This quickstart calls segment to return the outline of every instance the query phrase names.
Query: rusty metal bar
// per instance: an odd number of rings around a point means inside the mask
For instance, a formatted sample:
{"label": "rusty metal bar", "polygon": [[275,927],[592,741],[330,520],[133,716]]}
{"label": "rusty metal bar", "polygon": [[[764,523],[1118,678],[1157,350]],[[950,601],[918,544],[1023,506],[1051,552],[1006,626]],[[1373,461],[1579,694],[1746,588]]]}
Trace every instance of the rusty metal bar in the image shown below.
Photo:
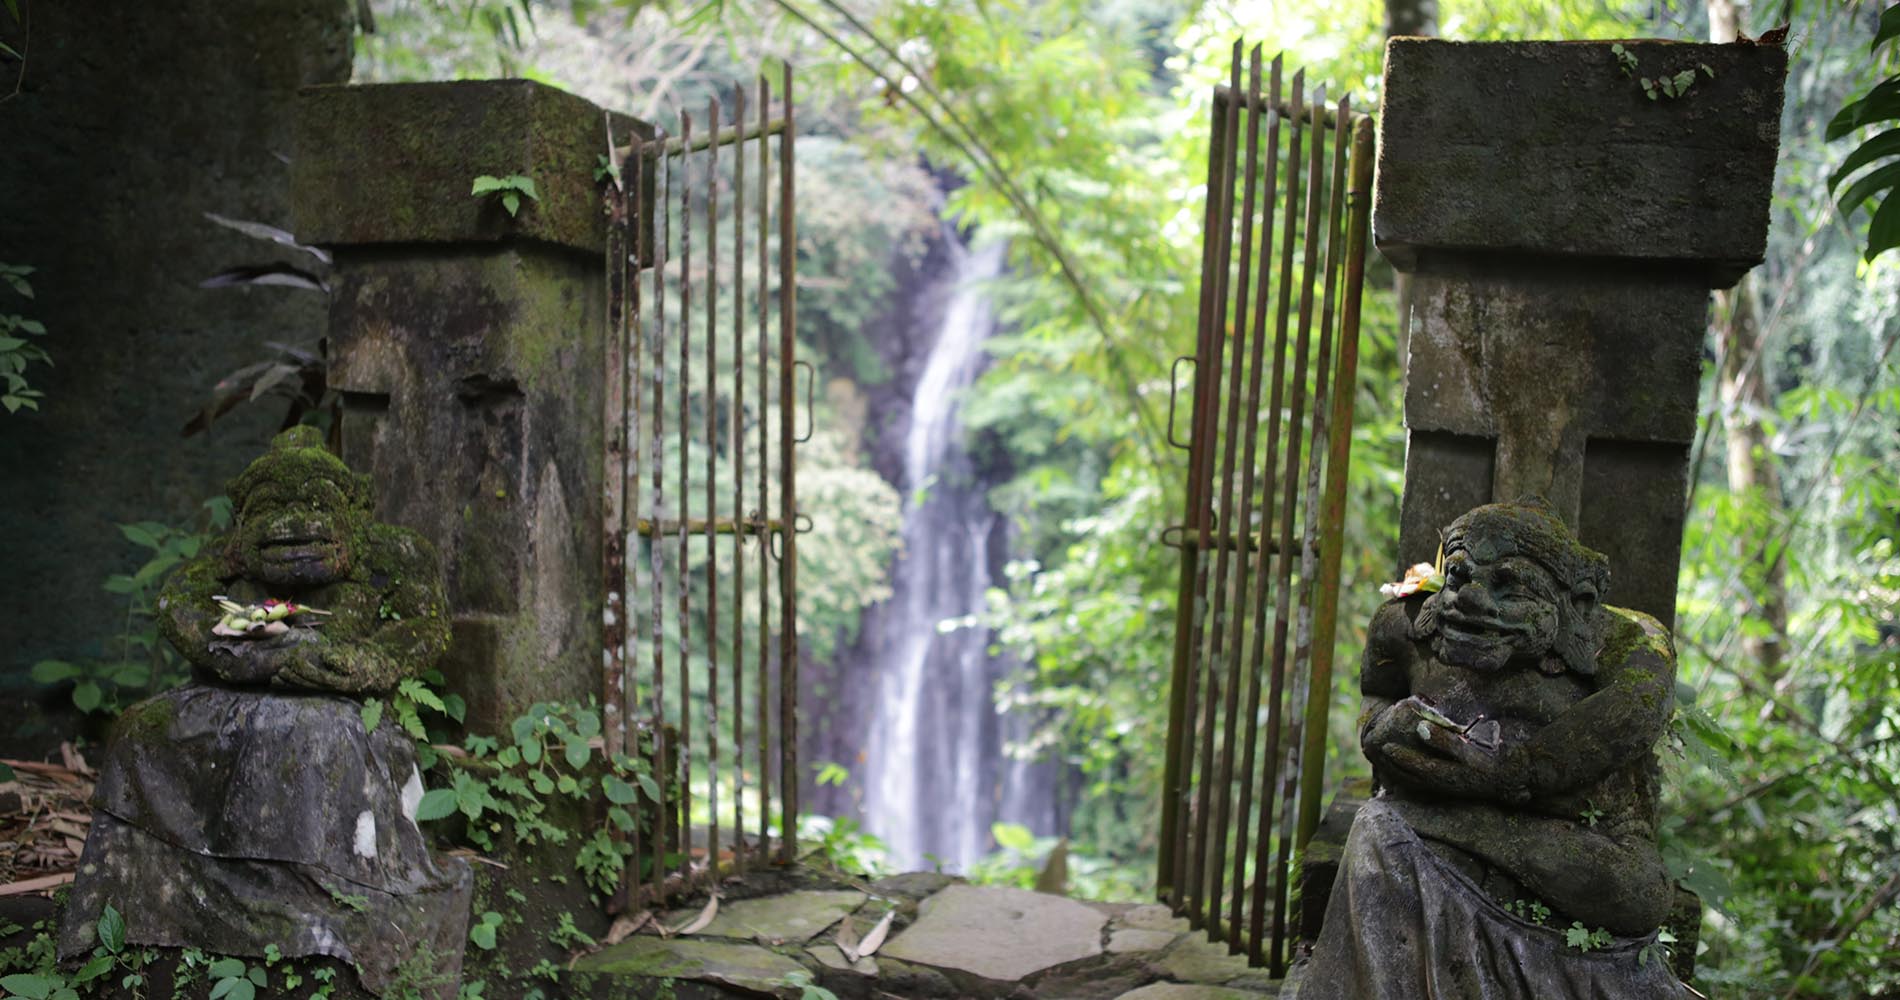
{"label": "rusty metal bar", "polygon": [[[1337,120],[1334,109],[1322,107],[1316,110],[1309,106],[1294,106],[1288,103],[1269,99],[1266,105],[1259,105],[1258,98],[1242,95],[1240,99],[1246,100],[1248,108],[1259,111],[1269,110],[1283,119],[1297,119],[1310,127],[1317,119],[1326,128],[1333,128]],[[1215,94],[1217,100],[1236,100],[1235,92],[1228,87],[1216,85]],[[1355,115],[1349,111],[1348,115],[1352,121],[1366,116]]]}
{"label": "rusty metal bar", "polygon": [[[651,897],[656,906],[664,896],[668,825],[666,817],[672,806],[668,799],[669,745],[665,706],[665,647],[663,629],[665,577],[661,540],[655,537],[649,544],[653,673],[652,689],[655,742],[653,769],[661,789],[661,800],[656,810]],[[653,390],[653,433],[651,447],[650,483],[652,491],[652,513],[657,520],[665,513],[663,454],[664,428],[666,321],[665,267],[671,240],[671,194],[673,168],[663,159],[657,161],[656,207],[660,218],[653,242],[653,295],[655,303],[655,331],[651,370]]]}
{"label": "rusty metal bar", "polygon": [[[1260,339],[1252,338],[1248,365],[1241,362],[1241,350],[1250,346],[1246,335],[1252,282],[1255,194],[1258,177],[1260,114],[1249,111],[1245,177],[1241,219],[1240,288],[1234,313],[1236,363],[1230,380],[1226,461],[1231,466],[1237,446],[1235,436],[1245,436],[1238,524],[1243,532],[1251,523],[1257,422],[1256,418],[1261,359]],[[1217,595],[1213,627],[1216,649],[1228,649],[1222,734],[1223,745],[1215,784],[1219,792],[1212,824],[1213,856],[1209,871],[1212,882],[1209,893],[1214,916],[1209,922],[1210,934],[1228,941],[1231,950],[1239,950],[1239,921],[1229,921],[1222,935],[1218,917],[1223,905],[1229,827],[1234,796],[1233,779],[1236,749],[1239,697],[1242,680],[1242,635],[1249,582],[1248,561],[1244,553],[1235,560],[1233,583],[1235,613],[1232,617],[1231,636],[1223,634],[1229,627],[1222,604],[1227,591],[1226,572],[1216,574],[1224,581]],[[1257,45],[1249,56],[1248,93],[1257,99],[1262,81],[1261,50]],[[1246,368],[1248,392],[1243,426],[1240,389],[1242,368]],[[1261,286],[1259,293],[1263,300],[1270,290]],[[1233,488],[1230,474],[1225,490]]]}
{"label": "rusty metal bar", "polygon": [[[624,224],[629,202],[624,191],[610,185],[603,197],[608,217],[604,277],[607,295],[606,329],[603,346],[604,377],[603,410],[604,438],[602,535],[604,597],[602,619],[603,670],[601,696],[603,751],[609,758],[625,749],[622,691],[625,679],[627,591],[626,540],[630,365],[627,350],[628,249],[624,242],[630,232]],[[609,118],[609,149],[613,148]]]}
{"label": "rusty metal bar", "polygon": [[[625,355],[631,419],[626,426],[628,465],[625,476],[629,498],[619,531],[625,553],[628,520],[637,516],[640,469],[639,449],[642,441],[643,387],[639,372],[642,366],[643,336],[639,241],[648,221],[644,216],[642,141],[636,133],[622,171],[623,258],[618,262],[628,293],[626,308],[627,333]],[[632,887],[631,910],[637,910],[641,884],[639,869],[645,858],[640,822],[642,810],[635,810],[628,865],[622,876],[622,892]],[[636,669],[628,672],[623,704],[627,706],[623,718],[631,730],[623,734],[623,751],[638,759],[641,752],[637,719],[640,693]],[[629,642],[638,636],[633,593],[629,590],[625,604],[627,618],[624,642]],[[654,800],[649,814],[657,818],[662,802]]]}
{"label": "rusty metal bar", "polygon": [[[681,515],[677,554],[680,701],[678,755],[681,810],[679,876],[690,880],[693,843],[691,826],[692,808],[692,737],[690,629],[690,596],[687,518],[690,500],[689,468],[692,308],[691,208],[692,172],[690,158],[681,157],[680,200],[681,228],[679,286],[680,315],[679,324],[679,507]],[[681,138],[690,142],[693,127],[689,112],[680,112]]]}
{"label": "rusty metal bar", "polygon": [[[1352,130],[1350,216],[1345,229],[1345,280],[1341,298],[1337,364],[1331,408],[1325,492],[1321,510],[1320,597],[1316,613],[1311,687],[1306,711],[1307,724],[1296,838],[1302,850],[1318,825],[1326,729],[1330,700],[1343,544],[1343,525],[1355,395],[1360,310],[1373,162],[1372,126],[1369,118],[1349,116],[1349,100],[1341,99],[1338,120],[1350,122]],[[1340,126],[1335,155],[1335,188],[1342,186],[1342,161],[1346,127]]]}
{"label": "rusty metal bar", "polygon": [[[1304,73],[1295,73],[1283,98],[1281,60],[1275,57],[1264,95],[1260,49],[1252,50],[1244,90],[1236,45],[1227,84],[1214,88],[1195,385],[1183,523],[1162,531],[1161,542],[1182,549],[1157,878],[1159,896],[1194,925],[1278,976],[1284,973],[1290,857],[1316,820],[1337,618],[1346,463],[1349,457],[1359,297],[1363,290],[1366,199],[1372,170],[1370,121],[1344,100],[1328,108],[1323,87],[1307,96]],[[1234,198],[1241,114],[1246,114],[1244,186]],[[1230,298],[1236,227],[1240,237],[1238,288]],[[1262,382],[1271,371],[1270,400],[1262,407]],[[1273,313],[1272,359],[1267,359],[1269,310]],[[1332,170],[1324,171],[1330,130]]]}
{"label": "rusty metal bar", "polygon": [[[1276,618],[1276,639],[1272,645],[1265,742],[1262,750],[1266,765],[1261,785],[1260,814],[1260,836],[1256,839],[1252,894],[1249,917],[1249,957],[1256,965],[1262,960],[1267,891],[1272,875],[1268,867],[1272,837],[1269,832],[1279,761],[1278,750],[1282,721],[1281,704],[1285,678],[1284,643],[1284,611]],[[1299,119],[1289,119],[1288,185],[1282,235],[1275,340],[1275,384],[1270,418],[1270,441],[1279,442],[1287,327],[1290,303],[1286,291],[1291,287],[1295,220],[1301,191],[1300,154],[1302,135]],[[1292,484],[1279,484],[1286,498],[1277,505],[1282,524],[1290,526],[1282,533],[1277,567],[1273,580],[1277,590],[1276,607],[1283,607],[1288,586]],[[1255,607],[1256,646],[1266,638],[1264,615],[1266,590],[1263,586]],[[1295,73],[1291,83],[1291,104],[1302,103],[1304,70]],[[1275,468],[1267,490],[1273,490],[1279,473]],[[1296,387],[1301,382],[1298,374],[1292,380]],[[1269,463],[1276,457],[1270,447]]]}
{"label": "rusty metal bar", "polygon": [[756,126],[719,128],[690,139],[686,136],[672,137],[649,144],[644,155],[650,159],[665,156],[676,156],[705,149],[711,146],[738,144],[780,134],[789,122],[785,120],[768,120],[762,116]]}
{"label": "rusty metal bar", "polygon": [[1168,733],[1163,773],[1161,829],[1157,863],[1157,891],[1177,915],[1187,912],[1187,900],[1182,891],[1186,883],[1188,826],[1191,819],[1186,813],[1189,776],[1195,675],[1192,665],[1200,586],[1197,581],[1204,573],[1199,555],[1206,543],[1201,506],[1202,467],[1207,459],[1203,442],[1204,409],[1210,404],[1202,390],[1201,358],[1209,357],[1213,325],[1211,306],[1216,283],[1212,277],[1220,212],[1219,184],[1224,132],[1224,114],[1218,106],[1212,111],[1211,138],[1204,217],[1199,319],[1197,327],[1196,386],[1193,398],[1188,482],[1185,492],[1184,524],[1186,531],[1202,531],[1201,545],[1183,545],[1177,596],[1177,622],[1171,668]]}
{"label": "rusty metal bar", "polygon": [[[751,516],[763,525],[768,507],[769,470],[767,373],[768,369],[767,323],[768,309],[769,162],[770,142],[761,137],[757,142],[759,163],[758,216],[757,368],[759,409],[758,432],[759,470],[756,507]],[[763,853],[769,846],[769,826],[772,809],[771,792],[769,656],[770,642],[769,600],[769,541],[762,537],[759,548],[757,719],[760,773],[760,849]],[[767,119],[770,102],[770,84],[762,75],[758,81],[759,93],[758,111],[761,127]]]}
{"label": "rusty metal bar", "polygon": [[[784,128],[780,135],[779,291],[780,495],[780,517],[782,525],[796,524],[793,358],[795,354],[795,135],[792,72],[789,62],[782,67],[782,101]],[[780,668],[780,739],[783,816],[780,862],[791,865],[796,859],[797,825],[799,802],[796,701],[798,681],[798,648],[795,606],[797,562],[795,530],[781,533],[779,662]]]}
{"label": "rusty metal bar", "polygon": [[[1245,425],[1241,419],[1239,384],[1240,365],[1236,365],[1227,414],[1227,451],[1233,451],[1233,435],[1240,432],[1247,441],[1241,464],[1241,530],[1251,525],[1254,512],[1254,451],[1258,443],[1262,338],[1245,336],[1254,262],[1254,190],[1260,181],[1260,114],[1247,114],[1246,119],[1246,183],[1241,200],[1241,292],[1233,310],[1233,326],[1239,338],[1235,344],[1235,356],[1239,357],[1239,348],[1247,345]],[[1226,643],[1227,651],[1226,714],[1222,720],[1222,752],[1220,756],[1220,776],[1214,780],[1221,792],[1214,814],[1214,861],[1209,869],[1214,883],[1207,893],[1217,915],[1222,907],[1222,882],[1227,870],[1227,833],[1233,808],[1233,759],[1239,735],[1239,717],[1246,648],[1241,643],[1245,629],[1248,561],[1244,552],[1233,567],[1233,614]],[[1260,93],[1260,46],[1254,46],[1246,75],[1246,93],[1258,101]],[[1237,912],[1227,923],[1226,941],[1230,951],[1241,951],[1241,924]],[[1263,282],[1259,295],[1264,301],[1269,291]],[[1241,873],[1235,873],[1235,889],[1242,885]],[[1218,927],[1218,920],[1207,920],[1210,931]]]}
{"label": "rusty metal bar", "polygon": [[[717,142],[706,145],[707,156],[706,173],[706,273],[705,332],[706,396],[703,403],[705,458],[707,610],[706,614],[708,782],[707,799],[709,822],[708,856],[709,868],[716,871],[720,847],[719,796],[718,610],[717,544],[712,525],[716,513],[718,380],[717,335],[718,291],[717,212],[719,179]],[[720,105],[716,95],[708,100],[708,128],[717,131],[720,118]]]}
{"label": "rusty metal bar", "polygon": [[[738,527],[744,506],[745,470],[744,409],[745,397],[744,333],[745,289],[745,150],[742,144],[735,149],[734,205],[732,210],[734,242],[734,302],[732,322],[733,352],[733,400],[729,425],[729,449],[734,465],[732,523]],[[733,827],[735,858],[745,854],[746,840],[744,813],[746,743],[744,733],[744,664],[745,554],[742,541],[735,541],[733,552],[733,601],[734,613],[732,657],[734,776]],[[734,122],[739,127],[745,126],[745,87],[734,86]]]}
{"label": "rusty metal bar", "polygon": [[[1244,749],[1241,758],[1240,801],[1236,817],[1233,878],[1234,892],[1230,903],[1229,924],[1237,931],[1241,925],[1247,873],[1249,827],[1253,808],[1253,775],[1256,756],[1260,694],[1260,626],[1253,628],[1255,641],[1242,660],[1248,684]],[[1246,488],[1244,494],[1251,502],[1256,469],[1259,401],[1266,335],[1266,321],[1276,199],[1270,195],[1263,206],[1262,249],[1257,263],[1260,294],[1255,303],[1251,333],[1252,361],[1247,408]],[[1269,91],[1272,100],[1265,111],[1259,106],[1257,73],[1249,92],[1249,107],[1268,118],[1267,161],[1266,174],[1271,184],[1277,185],[1280,116],[1269,109],[1278,104],[1283,62],[1277,54],[1272,64]],[[1268,437],[1267,481],[1262,496],[1262,537],[1272,516],[1273,470],[1277,453],[1277,422]],[[1255,558],[1252,567],[1263,599],[1268,583],[1264,561],[1271,551],[1271,544]],[[1276,422],[1279,406],[1279,386],[1282,378],[1280,353],[1276,350],[1272,406]],[[1237,652],[1241,651],[1242,616],[1236,616],[1234,645]],[[1249,592],[1243,584],[1240,594],[1243,609]],[[1267,824],[1261,823],[1261,836],[1268,836]],[[1244,939],[1237,932],[1233,944],[1240,944]]]}
{"label": "rusty metal bar", "polygon": [[[1315,133],[1306,170],[1311,180],[1307,193],[1298,342],[1295,355],[1294,395],[1287,470],[1287,508],[1282,521],[1282,578],[1289,579],[1291,541],[1300,453],[1303,442],[1301,427],[1305,413],[1306,370],[1310,354],[1320,218],[1320,174],[1323,133]],[[1289,759],[1282,772],[1280,799],[1282,818],[1277,827],[1277,844],[1273,868],[1274,906],[1268,967],[1273,975],[1284,974],[1285,919],[1294,785],[1298,777],[1298,761]],[[1296,650],[1293,695],[1288,708],[1288,756],[1297,754],[1304,707],[1300,692],[1304,676],[1298,669],[1302,661]],[[1278,657],[1285,639],[1285,612],[1292,594],[1288,585],[1282,591],[1275,626],[1275,650]],[[1323,87],[1315,97],[1323,104]],[[1297,702],[1302,714],[1291,714]]]}
{"label": "rusty metal bar", "polygon": [[[1206,447],[1216,449],[1224,438],[1228,446],[1222,451],[1215,523],[1223,533],[1232,531],[1232,493],[1234,466],[1233,434],[1220,434],[1221,425],[1216,423],[1223,375],[1238,379],[1238,350],[1234,365],[1228,366],[1226,355],[1230,344],[1237,348],[1237,342],[1227,334],[1233,236],[1233,208],[1239,110],[1230,102],[1224,110],[1222,128],[1226,140],[1220,184],[1221,217],[1225,220],[1218,237],[1220,245],[1217,261],[1214,344],[1210,357],[1215,361],[1208,387],[1213,404],[1206,408]],[[1207,640],[1202,659],[1205,671],[1197,771],[1196,804],[1189,858],[1190,926],[1205,926],[1210,938],[1217,935],[1217,920],[1209,921],[1205,904],[1207,851],[1214,765],[1215,727],[1219,696],[1220,616],[1224,611],[1228,548],[1218,546],[1213,576],[1201,584],[1203,594],[1211,589],[1214,612],[1205,631]],[[1230,70],[1235,84],[1239,81],[1242,47],[1238,40],[1232,50]],[[1228,426],[1237,416],[1236,392],[1229,388]],[[1204,543],[1209,540],[1205,523],[1200,534]]]}

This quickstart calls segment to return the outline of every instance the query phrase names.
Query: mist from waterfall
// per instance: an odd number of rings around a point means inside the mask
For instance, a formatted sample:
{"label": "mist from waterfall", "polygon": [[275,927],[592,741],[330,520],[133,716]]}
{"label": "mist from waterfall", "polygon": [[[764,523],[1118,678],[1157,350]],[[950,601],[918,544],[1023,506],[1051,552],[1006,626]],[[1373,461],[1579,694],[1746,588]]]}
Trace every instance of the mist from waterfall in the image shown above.
{"label": "mist from waterfall", "polygon": [[948,296],[923,371],[916,383],[904,453],[905,551],[895,567],[892,598],[868,614],[881,619],[866,626],[882,639],[874,652],[878,686],[863,777],[865,828],[885,840],[892,864],[907,870],[934,866],[961,872],[990,849],[990,825],[998,820],[1022,823],[1044,833],[1054,820],[1046,768],[1006,761],[1001,751],[1006,728],[994,705],[994,683],[1006,675],[1008,665],[990,654],[992,633],[981,625],[949,624],[981,612],[991,580],[991,538],[1001,525],[971,462],[959,413],[959,396],[982,372],[985,342],[996,326],[985,284],[1002,272],[1005,248],[1000,244],[967,250],[946,225]]}

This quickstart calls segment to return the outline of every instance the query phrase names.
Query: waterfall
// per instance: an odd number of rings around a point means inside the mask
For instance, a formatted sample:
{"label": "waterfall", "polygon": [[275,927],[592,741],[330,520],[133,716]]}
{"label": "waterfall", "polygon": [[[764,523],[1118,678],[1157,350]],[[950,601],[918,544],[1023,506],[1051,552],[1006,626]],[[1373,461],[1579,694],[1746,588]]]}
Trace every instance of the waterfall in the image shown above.
{"label": "waterfall", "polygon": [[1042,769],[1011,765],[1002,759],[1003,730],[994,707],[993,687],[1006,670],[988,651],[993,638],[986,627],[939,628],[941,623],[980,613],[991,578],[990,538],[999,525],[968,453],[958,410],[959,395],[983,369],[983,343],[996,326],[984,284],[1002,271],[1003,246],[966,250],[948,225],[945,235],[951,257],[949,293],[923,372],[916,382],[904,453],[905,551],[895,568],[892,598],[869,613],[866,632],[879,636],[876,650],[877,690],[863,777],[865,828],[885,840],[892,863],[904,869],[929,868],[933,861],[960,872],[990,848],[990,824],[998,819],[1029,823],[1045,832],[1050,823],[1021,813],[1051,814],[1046,781],[1031,789]]}

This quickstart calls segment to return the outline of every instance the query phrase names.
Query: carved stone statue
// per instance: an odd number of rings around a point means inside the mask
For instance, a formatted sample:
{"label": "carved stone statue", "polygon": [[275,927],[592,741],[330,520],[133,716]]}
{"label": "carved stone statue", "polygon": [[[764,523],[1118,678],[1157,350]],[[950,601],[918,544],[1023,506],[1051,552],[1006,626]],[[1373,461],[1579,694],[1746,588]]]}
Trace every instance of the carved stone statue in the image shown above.
{"label": "carved stone statue", "polygon": [[1582,546],[1546,503],[1535,499],[1477,507],[1454,522],[1445,536],[1442,589],[1394,598],[1374,614],[1361,673],[1360,741],[1381,791],[1355,817],[1315,951],[1292,996],[1315,998],[1604,998],[1677,996],[1682,992],[1652,943],[1674,895],[1657,847],[1659,779],[1656,750],[1673,708],[1675,659],[1669,634],[1653,617],[1601,604],[1609,578],[1605,557]]}
{"label": "carved stone statue", "polygon": [[196,681],[138,704],[124,714],[106,751],[95,795],[95,817],[61,929],[61,953],[77,955],[93,947],[96,919],[108,903],[127,917],[127,941],[257,957],[273,944],[286,957],[325,955],[356,964],[365,986],[378,993],[398,983],[430,996],[453,997],[465,938],[471,878],[463,861],[433,858],[413,818],[422,790],[411,740],[389,719],[368,730],[360,697],[383,693],[431,668],[449,640],[437,556],[416,533],[372,521],[368,483],[325,450],[314,428],[287,430],[231,484],[234,529],[168,579],[158,602],[161,630],[193,667]]}

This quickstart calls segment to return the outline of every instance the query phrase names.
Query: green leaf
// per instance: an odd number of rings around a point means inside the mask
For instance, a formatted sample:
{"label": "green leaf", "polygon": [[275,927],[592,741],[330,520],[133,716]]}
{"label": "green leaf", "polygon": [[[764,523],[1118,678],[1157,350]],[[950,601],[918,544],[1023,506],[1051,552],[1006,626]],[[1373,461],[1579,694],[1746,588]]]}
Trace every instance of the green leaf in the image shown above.
{"label": "green leaf", "polygon": [[108,577],[103,585],[103,589],[110,593],[121,594],[130,594],[138,588],[138,583],[133,577],[122,574],[115,574]]}
{"label": "green leaf", "polygon": [[268,987],[268,975],[265,969],[255,966],[251,966],[247,973],[247,978],[258,987],[263,988]]}
{"label": "green leaf", "polygon": [[994,823],[992,827],[992,834],[998,845],[1003,848],[1024,852],[1033,849],[1034,835],[1026,826],[1007,823]]}
{"label": "green leaf", "polygon": [[17,350],[28,342],[21,338],[4,337],[0,337],[0,352]]}
{"label": "green leaf", "polygon": [[1900,5],[1890,5],[1882,14],[1869,52],[1876,51],[1885,43],[1900,36]]}
{"label": "green leaf", "polygon": [[86,983],[98,978],[111,970],[117,962],[111,954],[106,955],[98,955],[75,973],[71,982],[75,985]]}
{"label": "green leaf", "polygon": [[608,821],[613,824],[615,828],[624,833],[629,833],[633,831],[636,825],[634,818],[627,810],[618,806],[611,806],[607,812]]}
{"label": "green leaf", "polygon": [[1859,147],[1847,157],[1837,169],[1830,174],[1827,187],[1830,191],[1838,189],[1848,177],[1863,166],[1883,157],[1900,155],[1900,127],[1877,134]]}
{"label": "green leaf", "polygon": [[82,675],[81,668],[67,662],[55,660],[41,660],[31,668],[31,675],[34,681],[41,684],[53,684]]}
{"label": "green leaf", "polygon": [[96,710],[103,701],[103,692],[99,685],[95,682],[89,680],[81,682],[75,686],[72,695],[74,705],[84,711],[90,712]]}
{"label": "green leaf", "polygon": [[221,979],[214,984],[209,996],[209,1000],[254,1000],[256,988],[251,981],[241,976]]}
{"label": "green leaf", "polygon": [[0,783],[5,783],[15,781],[17,776],[14,770],[10,765],[0,762]]}
{"label": "green leaf", "polygon": [[503,206],[511,217],[517,216],[521,201],[520,194],[511,190],[502,192],[501,199]]}
{"label": "green leaf", "polygon": [[425,822],[442,819],[454,813],[457,808],[456,794],[452,789],[438,788],[425,792],[418,804],[415,818],[417,822]]}
{"label": "green leaf", "polygon": [[[469,939],[472,944],[485,951],[493,951],[496,947],[496,941],[497,929],[500,922],[499,914],[491,913],[484,914],[484,919],[479,923],[472,925],[469,932]],[[486,919],[489,915],[497,918],[492,922]]]}
{"label": "green leaf", "polygon": [[1848,104],[1828,123],[1824,138],[1831,143],[1865,125],[1900,117],[1900,75],[1883,81],[1861,98]]}
{"label": "green leaf", "polygon": [[474,179],[471,195],[478,196],[506,189],[508,185],[499,178],[489,175],[481,175]]}
{"label": "green leaf", "polygon": [[18,5],[18,0],[3,0],[8,11],[16,23],[21,22],[21,17]]}
{"label": "green leaf", "polygon": [[1867,173],[1858,180],[1843,194],[1837,200],[1843,213],[1848,213],[1882,189],[1890,189],[1900,185],[1900,162],[1894,162]]}
{"label": "green leaf", "polygon": [[538,765],[543,755],[543,747],[538,738],[534,738],[519,743],[522,761],[529,765]]}
{"label": "green leaf", "polygon": [[508,179],[510,186],[538,202],[538,193],[535,183],[532,178],[524,175],[511,175]]}
{"label": "green leaf", "polygon": [[125,943],[126,926],[123,916],[112,905],[108,904],[104,906],[96,926],[98,936],[101,943],[108,951],[115,953],[121,951]]}
{"label": "green leaf", "polygon": [[48,976],[21,974],[0,977],[0,987],[13,994],[28,1000],[47,1000],[55,989],[63,985],[62,981]]}
{"label": "green leaf", "polygon": [[590,709],[583,709],[577,714],[575,722],[575,730],[578,735],[584,738],[591,738],[601,733],[601,721],[598,713]]}
{"label": "green leaf", "polygon": [[605,794],[608,801],[617,805],[625,805],[634,802],[637,798],[637,792],[631,785],[617,776],[609,774],[602,777],[602,783]]}
{"label": "green leaf", "polygon": [[650,774],[641,773],[636,776],[641,789],[650,801],[657,802],[661,801],[661,791],[657,782]]}
{"label": "green leaf", "polygon": [[564,751],[566,761],[571,768],[578,769],[586,766],[591,756],[591,748],[585,739],[577,735],[570,735],[564,741]]}
{"label": "green leaf", "polygon": [[226,957],[213,962],[207,969],[208,976],[215,979],[224,979],[241,978],[245,970],[245,964],[241,959]]}
{"label": "green leaf", "polygon": [[360,711],[360,717],[366,732],[372,732],[380,725],[384,711],[384,706],[380,699],[371,698],[366,700]]}
{"label": "green leaf", "polygon": [[[465,722],[466,708],[465,700],[459,695],[451,693],[443,697],[443,712],[455,722],[461,723]],[[492,741],[488,744],[492,748]]]}
{"label": "green leaf", "polygon": [[1900,197],[1890,190],[1883,198],[1875,214],[1870,227],[1865,259],[1870,262],[1881,253],[1900,245]]}

